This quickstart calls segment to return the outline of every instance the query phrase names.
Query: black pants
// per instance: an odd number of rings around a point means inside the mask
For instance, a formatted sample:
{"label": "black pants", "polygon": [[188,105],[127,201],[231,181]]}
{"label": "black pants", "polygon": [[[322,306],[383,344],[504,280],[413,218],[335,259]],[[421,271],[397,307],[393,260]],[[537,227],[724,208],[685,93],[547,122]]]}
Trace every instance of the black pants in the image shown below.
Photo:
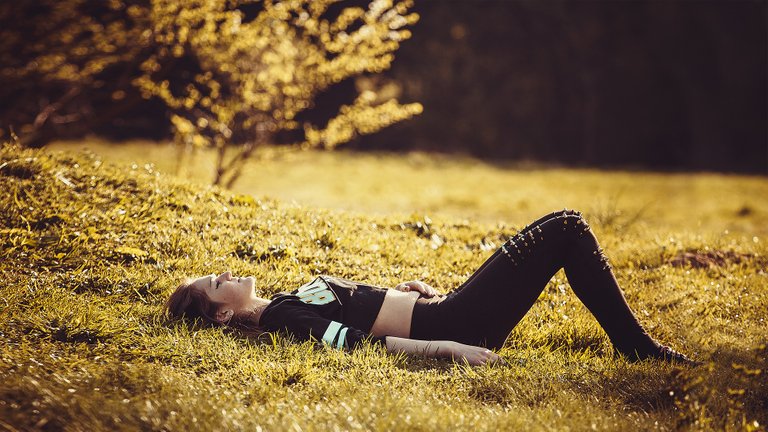
{"label": "black pants", "polygon": [[627,304],[610,266],[589,226],[579,212],[564,210],[549,214],[530,224],[502,245],[468,280],[439,303],[417,303],[412,317],[411,338],[428,340],[449,340],[497,349],[502,346],[510,332],[530,309],[549,281],[559,269],[563,268],[574,292],[596,318],[618,351],[628,354],[654,351],[658,346],[646,333]]}

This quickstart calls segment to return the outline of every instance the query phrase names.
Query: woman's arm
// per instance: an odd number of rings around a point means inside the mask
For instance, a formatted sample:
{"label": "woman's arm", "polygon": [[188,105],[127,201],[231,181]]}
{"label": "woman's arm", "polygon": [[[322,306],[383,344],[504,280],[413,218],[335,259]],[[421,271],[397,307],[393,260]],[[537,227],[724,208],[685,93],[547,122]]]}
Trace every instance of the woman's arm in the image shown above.
{"label": "woman's arm", "polygon": [[492,351],[482,347],[467,345],[452,341],[430,341],[413,339],[390,336],[386,336],[386,347],[388,352],[398,353],[402,352],[411,354],[424,355],[428,357],[445,358],[450,358],[456,361],[469,363],[471,365],[481,365],[487,363],[495,363],[501,359],[497,354]]}

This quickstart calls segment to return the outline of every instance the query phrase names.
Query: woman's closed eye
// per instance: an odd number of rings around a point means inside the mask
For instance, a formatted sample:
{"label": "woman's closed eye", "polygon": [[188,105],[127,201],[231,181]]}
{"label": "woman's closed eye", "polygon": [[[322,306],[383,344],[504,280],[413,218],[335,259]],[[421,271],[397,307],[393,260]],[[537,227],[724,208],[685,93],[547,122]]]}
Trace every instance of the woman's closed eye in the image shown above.
{"label": "woman's closed eye", "polygon": [[218,289],[219,287],[220,281],[218,277],[214,274],[210,275],[210,286],[214,287],[214,289]]}

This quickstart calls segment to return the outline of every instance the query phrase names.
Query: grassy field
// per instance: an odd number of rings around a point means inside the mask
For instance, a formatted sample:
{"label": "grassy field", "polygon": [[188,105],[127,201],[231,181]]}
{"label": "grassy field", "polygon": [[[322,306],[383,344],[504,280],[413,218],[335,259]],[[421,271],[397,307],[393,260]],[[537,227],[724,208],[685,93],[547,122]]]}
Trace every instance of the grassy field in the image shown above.
{"label": "grassy field", "polygon": [[[694,233],[722,233],[726,231],[768,237],[768,182],[766,178],[703,173],[694,175],[556,168],[537,168],[533,166],[493,164],[472,159],[417,153],[405,155],[381,153],[305,152],[275,155],[267,150],[259,154],[265,161],[254,161],[232,190],[237,193],[272,198],[288,203],[374,215],[411,214],[443,216],[474,222],[495,223],[500,221],[523,224],[555,209],[578,208],[592,215],[592,221],[623,229],[631,225],[662,232],[669,229]],[[65,151],[91,151],[113,162],[143,166],[148,163],[161,172],[173,173],[177,171],[178,154],[172,145],[135,142],[118,145],[93,140],[84,142],[62,142],[54,144],[50,149]],[[184,159],[182,176],[194,183],[209,185],[213,177],[213,155],[202,154]]]}
{"label": "grassy field", "polygon": [[[473,160],[422,155],[296,154],[255,163],[233,193],[204,186],[211,169],[200,159],[187,162],[192,182],[158,173],[174,168],[171,148],[119,147],[88,143],[96,153],[27,151],[5,145],[0,152],[0,275],[3,279],[0,307],[0,430],[438,430],[475,428],[481,430],[636,430],[707,429],[763,430],[768,422],[768,386],[766,354],[768,182],[765,178],[699,174],[638,173],[491,165]],[[628,299],[652,335],[707,363],[692,370],[654,361],[632,364],[612,356],[608,339],[568,288],[564,275],[559,272],[500,352],[508,364],[471,368],[446,361],[386,354],[375,347],[345,354],[289,341],[277,336],[253,340],[219,329],[197,328],[165,318],[160,305],[182,277],[226,270],[255,276],[264,295],[296,287],[320,272],[387,286],[418,277],[446,292],[460,284],[504,239],[538,215],[562,207],[582,209],[609,256]]]}

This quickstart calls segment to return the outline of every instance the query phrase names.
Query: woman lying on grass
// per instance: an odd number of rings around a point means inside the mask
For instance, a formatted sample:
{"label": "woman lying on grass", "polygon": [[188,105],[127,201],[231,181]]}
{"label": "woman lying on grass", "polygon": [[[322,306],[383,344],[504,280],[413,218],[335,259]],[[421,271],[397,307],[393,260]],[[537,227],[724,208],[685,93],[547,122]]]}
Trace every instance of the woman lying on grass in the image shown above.
{"label": "woman lying on grass", "polygon": [[202,319],[213,324],[252,330],[275,331],[284,330],[301,340],[314,339],[336,348],[352,349],[365,340],[384,345],[389,352],[402,352],[450,358],[476,365],[499,361],[500,357],[492,351],[502,346],[510,332],[532,306],[548,282],[562,267],[574,292],[595,317],[608,335],[616,351],[632,360],[655,359],[694,364],[688,357],[660,344],[645,332],[628,305],[595,236],[579,212],[564,210],[546,215],[525,228],[506,242],[460,287],[447,295],[438,294],[435,289],[420,281],[401,283],[393,289],[384,289],[324,275],[289,293],[280,293],[267,300],[256,296],[253,277],[235,278],[229,272],[197,278],[181,284],[168,300],[167,307],[171,315]]}

